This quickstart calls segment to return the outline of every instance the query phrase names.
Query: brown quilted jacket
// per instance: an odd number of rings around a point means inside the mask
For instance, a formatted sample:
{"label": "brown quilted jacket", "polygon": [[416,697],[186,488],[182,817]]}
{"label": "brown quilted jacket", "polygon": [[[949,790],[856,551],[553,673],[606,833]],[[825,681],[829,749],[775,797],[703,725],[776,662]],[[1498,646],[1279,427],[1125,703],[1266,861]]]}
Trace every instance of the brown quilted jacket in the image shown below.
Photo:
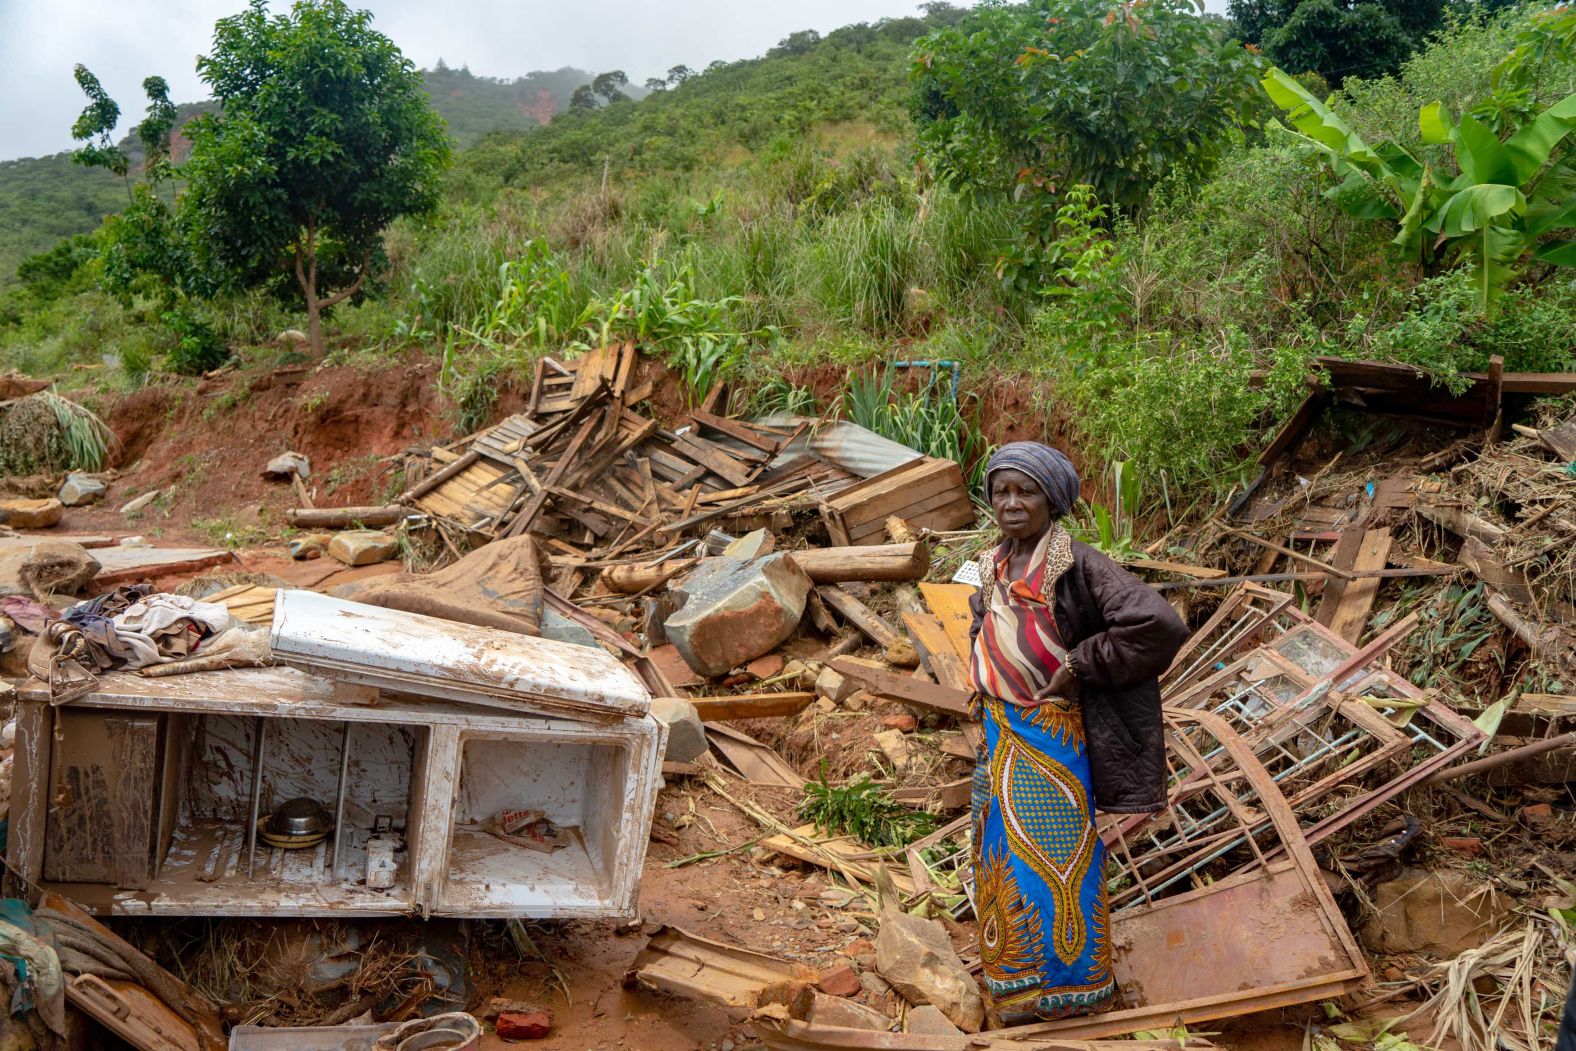
{"label": "brown quilted jacket", "polygon": [[[1082,705],[1097,809],[1115,813],[1143,813],[1162,809],[1165,801],[1165,749],[1158,677],[1168,667],[1188,635],[1184,623],[1158,593],[1096,549],[1077,541],[1073,543],[1073,565],[1056,581],[1054,614],[1060,638],[1069,651],[1069,668],[1082,684]],[[984,614],[982,590],[970,600],[974,616],[971,637],[979,632]]]}

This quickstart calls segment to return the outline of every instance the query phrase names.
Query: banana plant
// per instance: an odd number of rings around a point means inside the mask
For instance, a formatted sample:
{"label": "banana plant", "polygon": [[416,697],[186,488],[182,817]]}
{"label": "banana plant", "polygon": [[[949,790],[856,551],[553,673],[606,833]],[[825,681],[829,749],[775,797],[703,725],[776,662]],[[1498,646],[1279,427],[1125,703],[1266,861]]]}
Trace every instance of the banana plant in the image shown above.
{"label": "banana plant", "polygon": [[1398,227],[1392,243],[1427,270],[1469,264],[1481,309],[1487,311],[1531,260],[1562,266],[1576,266],[1576,241],[1568,236],[1576,227],[1576,173],[1563,157],[1549,163],[1557,147],[1576,127],[1576,94],[1550,106],[1502,141],[1487,125],[1468,113],[1452,124],[1438,102],[1422,108],[1418,119],[1424,143],[1449,148],[1459,174],[1437,170],[1398,143],[1386,141],[1370,145],[1297,81],[1279,69],[1272,69],[1262,81],[1267,94],[1284,112],[1298,135],[1320,153],[1341,181],[1325,194],[1357,217],[1392,220]]}

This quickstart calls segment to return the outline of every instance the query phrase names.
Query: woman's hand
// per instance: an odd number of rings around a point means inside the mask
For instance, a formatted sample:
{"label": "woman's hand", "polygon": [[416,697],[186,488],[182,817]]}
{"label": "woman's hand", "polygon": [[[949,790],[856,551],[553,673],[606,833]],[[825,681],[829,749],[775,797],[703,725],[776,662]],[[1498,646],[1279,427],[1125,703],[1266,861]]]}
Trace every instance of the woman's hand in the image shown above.
{"label": "woman's hand", "polygon": [[1071,701],[1077,701],[1081,694],[1081,684],[1064,662],[1056,671],[1046,686],[1035,695],[1035,702],[1043,702],[1053,697],[1059,697]]}

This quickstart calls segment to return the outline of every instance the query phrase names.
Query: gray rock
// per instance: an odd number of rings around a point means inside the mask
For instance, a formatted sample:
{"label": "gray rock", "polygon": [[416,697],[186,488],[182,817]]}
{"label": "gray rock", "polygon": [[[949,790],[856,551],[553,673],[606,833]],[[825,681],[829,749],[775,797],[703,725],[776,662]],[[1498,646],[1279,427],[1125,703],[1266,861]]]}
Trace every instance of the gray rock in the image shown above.
{"label": "gray rock", "polygon": [[882,1012],[854,1001],[813,991],[805,1020],[814,1025],[885,1032],[891,1028],[892,1020]]}
{"label": "gray rock", "polygon": [[262,473],[267,478],[288,480],[292,475],[297,475],[305,481],[310,478],[310,461],[305,455],[292,451],[288,451],[269,460]]}
{"label": "gray rock", "polygon": [[103,497],[107,491],[107,483],[90,475],[78,473],[70,473],[67,477],[57,495],[61,503],[68,507],[82,506],[95,502]]}
{"label": "gray rock", "polygon": [[596,638],[589,630],[552,609],[543,607],[539,628],[541,637],[565,643],[590,647],[594,649],[601,648]]}
{"label": "gray rock", "polygon": [[922,1005],[909,1010],[906,1017],[906,1031],[911,1034],[931,1036],[945,1036],[960,1037],[965,1034],[956,1026],[934,1005]]}
{"label": "gray rock", "polygon": [[332,542],[332,538],[329,534],[321,533],[302,534],[291,539],[288,544],[288,551],[293,560],[309,560],[318,558],[324,555]]}
{"label": "gray rock", "polygon": [[345,565],[353,567],[368,565],[388,560],[396,556],[400,550],[397,540],[388,534],[378,530],[351,530],[337,533],[328,546],[328,554]]}
{"label": "gray rock", "polygon": [[730,542],[723,550],[724,556],[744,561],[748,561],[772,553],[775,546],[775,538],[769,530],[762,528]]}
{"label": "gray rock", "polygon": [[812,583],[802,569],[784,552],[744,562],[726,557],[708,561],[672,589],[683,604],[663,625],[667,637],[694,671],[707,676],[722,675],[774,649],[793,632],[803,614]]}
{"label": "gray rock", "polygon": [[162,494],[164,490],[153,490],[132,499],[119,508],[120,514],[129,515],[138,513],[153,503]]}
{"label": "gray rock", "polygon": [[693,704],[684,698],[659,697],[652,700],[650,710],[652,716],[668,727],[668,737],[664,759],[673,762],[691,762],[707,752],[708,744],[704,727]]}
{"label": "gray rock", "polygon": [[917,1006],[932,1004],[952,1023],[968,1033],[979,1032],[984,1020],[984,1003],[977,983],[957,955],[945,930],[939,923],[892,910],[882,912],[880,930],[875,943],[879,973],[910,1003]]}

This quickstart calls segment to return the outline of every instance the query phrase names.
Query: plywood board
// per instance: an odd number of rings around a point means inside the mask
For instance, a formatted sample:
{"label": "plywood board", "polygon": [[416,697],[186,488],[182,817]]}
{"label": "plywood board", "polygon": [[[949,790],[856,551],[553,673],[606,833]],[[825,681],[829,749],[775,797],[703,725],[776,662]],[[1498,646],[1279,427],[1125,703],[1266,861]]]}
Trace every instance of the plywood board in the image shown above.
{"label": "plywood board", "polygon": [[939,619],[960,659],[967,665],[972,652],[971,632],[973,615],[968,602],[978,589],[967,584],[921,582],[919,588],[932,613]]}
{"label": "plywood board", "polygon": [[[1329,626],[1334,633],[1354,644],[1359,642],[1381,583],[1381,579],[1368,577],[1349,581]],[[1387,528],[1366,531],[1353,568],[1357,573],[1385,569],[1393,537]]]}

